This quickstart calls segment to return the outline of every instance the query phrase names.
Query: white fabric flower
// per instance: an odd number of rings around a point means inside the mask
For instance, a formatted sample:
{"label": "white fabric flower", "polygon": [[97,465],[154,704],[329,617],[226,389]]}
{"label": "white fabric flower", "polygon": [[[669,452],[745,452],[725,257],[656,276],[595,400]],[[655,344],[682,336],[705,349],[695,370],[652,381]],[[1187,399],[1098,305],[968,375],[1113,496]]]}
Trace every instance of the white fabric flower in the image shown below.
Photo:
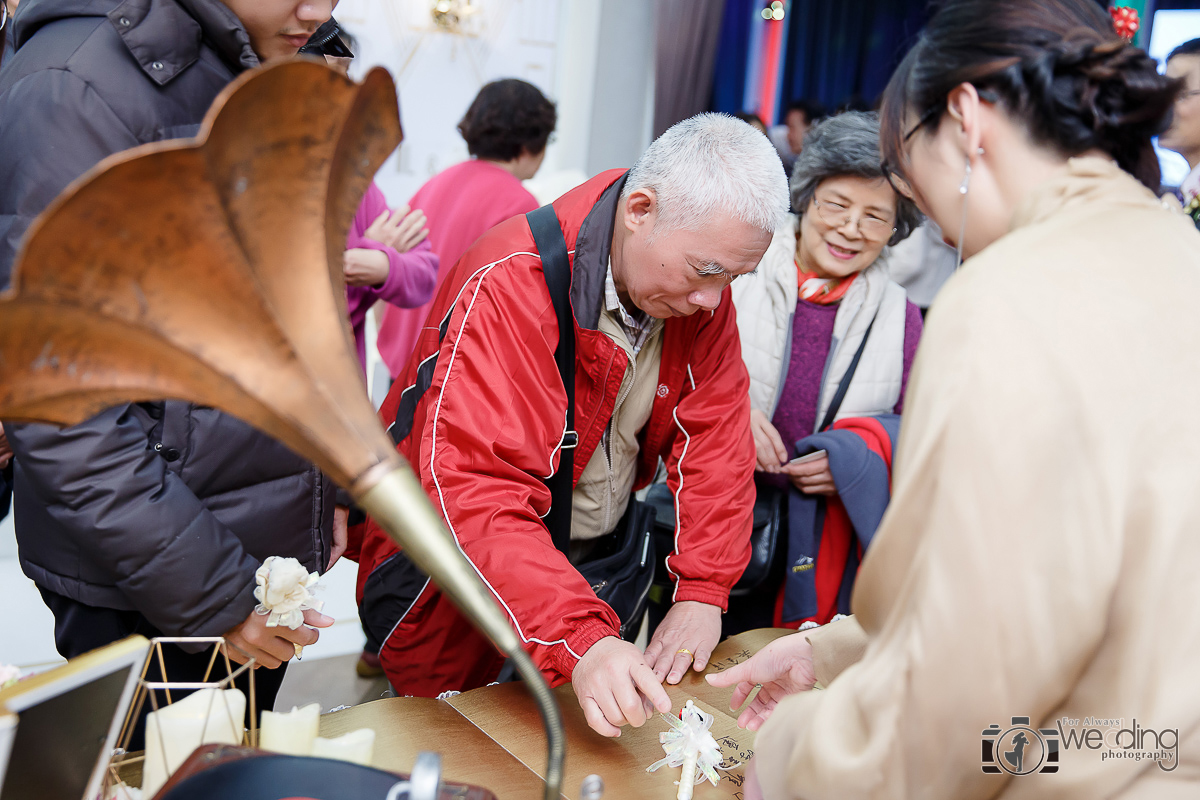
{"label": "white fabric flower", "polygon": [[273,556],[266,559],[255,573],[257,586],[253,594],[260,604],[255,610],[260,614],[269,614],[267,627],[284,626],[294,630],[303,625],[303,611],[310,608],[320,610],[324,603],[313,596],[311,590],[316,589],[320,575],[315,572],[310,573],[296,558],[282,558]]}
{"label": "white fabric flower", "polygon": [[8,686],[17,682],[20,676],[20,670],[15,666],[7,664],[0,664],[0,690]]}
{"label": "white fabric flower", "polygon": [[653,772],[664,766],[683,769],[681,776],[679,798],[692,798],[692,786],[707,779],[715,786],[720,778],[715,771],[722,759],[720,748],[710,731],[714,718],[694,705],[693,701],[688,700],[681,712],[681,720],[667,715],[661,715],[671,726],[671,730],[659,734],[666,757],[649,766],[646,771]]}

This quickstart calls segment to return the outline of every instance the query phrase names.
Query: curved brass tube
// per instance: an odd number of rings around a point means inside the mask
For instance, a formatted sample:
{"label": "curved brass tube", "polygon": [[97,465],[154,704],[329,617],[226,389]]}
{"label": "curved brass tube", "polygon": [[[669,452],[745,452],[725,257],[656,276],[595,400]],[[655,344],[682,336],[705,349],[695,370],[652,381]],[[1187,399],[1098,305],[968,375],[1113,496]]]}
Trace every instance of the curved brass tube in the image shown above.
{"label": "curved brass tube", "polygon": [[547,798],[558,797],[563,777],[565,750],[565,739],[560,712],[553,694],[536,666],[523,648],[515,631],[457,544],[445,529],[412,471],[406,467],[390,471],[374,486],[355,498],[359,506],[397,542],[418,567],[435,578],[437,584],[501,651],[508,655],[538,703],[548,737]]}

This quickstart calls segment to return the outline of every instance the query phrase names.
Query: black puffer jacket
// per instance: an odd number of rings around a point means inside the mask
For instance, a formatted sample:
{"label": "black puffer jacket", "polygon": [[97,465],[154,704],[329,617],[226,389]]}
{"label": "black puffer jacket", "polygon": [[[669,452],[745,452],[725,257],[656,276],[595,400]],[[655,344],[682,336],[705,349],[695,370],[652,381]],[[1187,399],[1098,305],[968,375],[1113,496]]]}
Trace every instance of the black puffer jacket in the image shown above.
{"label": "black puffer jacket", "polygon": [[[156,627],[169,635],[216,635],[231,628],[251,613],[254,568],[268,555],[295,556],[313,570],[328,562],[335,496],[333,486],[311,464],[237,420],[213,410],[179,402],[119,406],[64,432],[44,426],[4,425],[16,456],[14,511],[22,568],[39,585],[87,604],[141,612]],[[24,0],[15,19],[17,52],[0,68],[0,283],[6,283],[17,243],[31,220],[63,187],[107,155],[138,144],[194,134],[213,99],[236,74],[259,63],[237,18],[219,0]],[[180,265],[180,280],[187,280],[186,265]]]}

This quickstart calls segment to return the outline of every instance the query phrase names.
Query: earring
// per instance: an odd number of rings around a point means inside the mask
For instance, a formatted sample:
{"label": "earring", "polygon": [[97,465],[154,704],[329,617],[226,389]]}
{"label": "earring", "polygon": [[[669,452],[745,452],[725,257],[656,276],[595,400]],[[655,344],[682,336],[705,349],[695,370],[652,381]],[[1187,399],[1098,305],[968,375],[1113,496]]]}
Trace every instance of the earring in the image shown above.
{"label": "earring", "polygon": [[965,236],[965,232],[967,215],[967,199],[972,168],[969,156],[966,160],[964,178],[958,190],[963,197],[962,214],[959,236],[956,243],[956,270],[961,266],[963,258],[963,241]]}

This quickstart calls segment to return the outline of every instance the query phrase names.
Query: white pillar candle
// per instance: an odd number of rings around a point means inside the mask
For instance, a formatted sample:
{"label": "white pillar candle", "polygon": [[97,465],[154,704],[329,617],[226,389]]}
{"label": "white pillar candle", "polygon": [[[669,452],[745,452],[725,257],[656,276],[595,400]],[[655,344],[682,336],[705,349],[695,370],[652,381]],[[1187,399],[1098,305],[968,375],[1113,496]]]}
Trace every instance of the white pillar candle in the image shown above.
{"label": "white pillar candle", "polygon": [[376,733],[373,729],[365,728],[350,732],[339,737],[329,739],[317,737],[313,743],[312,756],[347,761],[365,766],[370,766],[373,758],[373,753]]}
{"label": "white pillar candle", "polygon": [[142,788],[143,796],[153,797],[174,771],[179,768],[195,749],[204,744],[219,743],[235,745],[242,744],[246,703],[245,695],[239,690],[200,689],[179,700],[147,715],[145,739],[146,743]]}
{"label": "white pillar candle", "polygon": [[317,738],[321,706],[317,703],[313,703],[300,708],[293,707],[291,712],[262,711],[258,746],[262,749],[289,755],[307,756],[312,754],[313,742]]}

